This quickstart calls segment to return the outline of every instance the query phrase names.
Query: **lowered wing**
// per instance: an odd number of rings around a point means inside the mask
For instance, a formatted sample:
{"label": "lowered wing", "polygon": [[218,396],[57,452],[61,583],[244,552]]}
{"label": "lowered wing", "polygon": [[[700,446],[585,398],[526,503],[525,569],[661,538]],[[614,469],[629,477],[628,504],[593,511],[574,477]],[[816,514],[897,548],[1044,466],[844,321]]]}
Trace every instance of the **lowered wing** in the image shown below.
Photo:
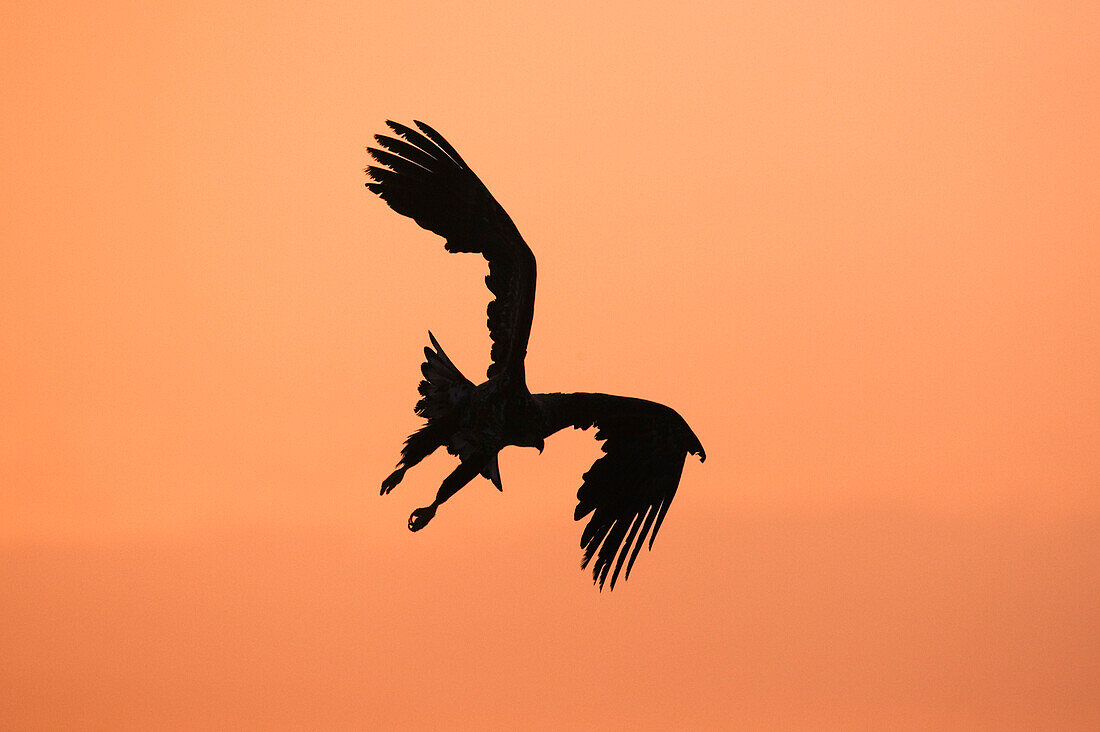
{"label": "lowered wing", "polygon": [[366,148],[371,156],[384,167],[372,166],[365,169],[373,182],[365,184],[394,210],[415,220],[418,225],[446,238],[446,251],[480,253],[487,260],[490,270],[485,282],[496,299],[489,303],[487,311],[492,348],[488,377],[509,372],[524,380],[523,366],[533,315],[536,269],[534,256],[508,215],[480,180],[445,139],[427,124],[414,122],[419,131],[388,120],[387,124],[400,139],[376,134],[375,139],[382,149]]}
{"label": "lowered wing", "polygon": [[567,426],[583,429],[595,426],[605,455],[599,458],[584,475],[575,512],[575,521],[591,515],[579,541],[584,551],[582,569],[594,559],[593,579],[602,588],[609,574],[612,590],[625,562],[626,579],[647,536],[651,547],[676,491],[687,454],[695,454],[705,461],[705,453],[698,439],[680,415],[664,405],[640,399],[589,393],[561,394],[534,394],[543,416],[545,437]]}

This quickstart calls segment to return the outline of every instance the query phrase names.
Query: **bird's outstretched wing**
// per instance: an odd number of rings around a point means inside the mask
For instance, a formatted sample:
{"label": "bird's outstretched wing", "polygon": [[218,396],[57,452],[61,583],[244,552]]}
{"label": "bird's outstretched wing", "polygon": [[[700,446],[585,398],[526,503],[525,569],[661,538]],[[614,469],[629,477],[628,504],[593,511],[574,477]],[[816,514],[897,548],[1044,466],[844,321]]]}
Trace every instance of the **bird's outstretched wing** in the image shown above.
{"label": "bird's outstretched wing", "polygon": [[536,272],[534,256],[508,215],[455,150],[440,134],[426,124],[416,121],[418,131],[388,120],[387,124],[400,139],[376,134],[375,139],[382,149],[367,148],[370,155],[384,167],[370,166],[365,169],[373,182],[365,184],[395,211],[414,220],[422,227],[444,237],[447,251],[482,253],[490,268],[485,284],[497,298],[488,305],[487,322],[493,344],[488,377],[508,371],[523,378],[523,367],[533,314]]}
{"label": "bird's outstretched wing", "polygon": [[604,453],[584,475],[575,512],[575,521],[592,514],[579,542],[584,551],[582,569],[595,558],[592,576],[601,589],[609,574],[612,590],[625,562],[627,577],[648,534],[650,548],[676,492],[687,453],[695,454],[705,461],[705,453],[698,439],[680,415],[669,407],[645,400],[601,394],[579,393],[568,394],[555,393],[533,395],[542,413],[545,437],[569,425],[579,430],[597,426],[596,438],[604,441],[602,448]]}

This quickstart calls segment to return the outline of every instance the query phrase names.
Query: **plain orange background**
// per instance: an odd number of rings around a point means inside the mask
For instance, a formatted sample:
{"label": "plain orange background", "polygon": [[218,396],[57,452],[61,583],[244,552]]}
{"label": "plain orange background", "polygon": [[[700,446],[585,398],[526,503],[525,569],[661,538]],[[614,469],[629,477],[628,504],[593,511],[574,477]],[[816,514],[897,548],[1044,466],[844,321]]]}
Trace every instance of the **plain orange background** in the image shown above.
{"label": "plain orange background", "polygon": [[[727,728],[1100,729],[1100,298],[1100,7],[1095,3],[654,3],[108,3],[6,3],[2,16],[3,247],[0,271],[0,727],[6,729]],[[363,188],[364,147],[387,119],[424,119],[448,136],[511,214],[539,259],[539,292],[527,368],[531,389],[604,391],[659,400],[681,411],[708,449],[706,465],[690,460],[661,536],[614,593],[598,593],[580,570],[574,492],[599,449],[590,433],[553,437],[544,455],[512,447],[501,455],[504,495],[476,480],[416,536],[404,528],[410,510],[429,501],[453,459],[435,455],[385,499],[376,490],[418,420],[411,412],[428,328],[469,377],[482,376],[488,357],[482,260],[445,254],[440,240],[389,210]]]}

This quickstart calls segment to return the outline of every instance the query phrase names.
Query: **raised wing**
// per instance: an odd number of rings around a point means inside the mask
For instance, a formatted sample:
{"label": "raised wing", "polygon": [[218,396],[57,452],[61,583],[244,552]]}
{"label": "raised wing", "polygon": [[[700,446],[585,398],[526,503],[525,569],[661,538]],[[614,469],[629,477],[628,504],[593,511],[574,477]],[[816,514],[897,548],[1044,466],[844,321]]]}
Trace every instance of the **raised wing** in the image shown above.
{"label": "raised wing", "polygon": [[627,577],[648,534],[651,547],[677,489],[686,455],[695,454],[705,461],[705,453],[698,439],[680,415],[664,405],[640,399],[588,393],[562,394],[534,394],[543,416],[545,437],[569,425],[577,429],[598,428],[596,438],[604,441],[602,448],[606,454],[598,459],[584,475],[575,512],[575,521],[591,514],[580,541],[584,554],[581,567],[585,569],[594,557],[593,579],[602,588],[610,572],[612,590],[625,562]]}
{"label": "raised wing", "polygon": [[370,155],[384,167],[370,166],[365,169],[373,182],[365,184],[395,211],[416,221],[420,226],[444,237],[447,251],[481,253],[487,261],[490,269],[485,283],[497,299],[488,304],[487,322],[493,344],[487,376],[508,372],[523,378],[523,367],[533,314],[536,272],[535,258],[510,218],[480,180],[445,139],[427,124],[415,121],[418,131],[388,120],[387,124],[401,139],[377,134],[375,139],[382,149],[367,148]]}

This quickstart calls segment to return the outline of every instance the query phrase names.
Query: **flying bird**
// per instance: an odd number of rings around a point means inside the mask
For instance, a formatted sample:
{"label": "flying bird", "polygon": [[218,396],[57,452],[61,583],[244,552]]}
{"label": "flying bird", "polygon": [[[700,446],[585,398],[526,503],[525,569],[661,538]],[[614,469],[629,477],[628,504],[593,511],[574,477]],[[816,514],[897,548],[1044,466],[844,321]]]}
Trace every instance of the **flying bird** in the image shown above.
{"label": "flying bird", "polygon": [[372,181],[365,185],[395,211],[445,239],[449,253],[479,253],[488,261],[487,287],[495,297],[486,308],[492,347],[486,382],[475,385],[456,368],[430,331],[415,412],[427,422],[405,441],[396,470],[381,483],[381,495],[389,494],[411,468],[442,446],[461,462],[443,482],[432,504],[412,511],[407,528],[417,532],[431,521],[440,505],[480,474],[503,491],[497,456],[504,446],[536,447],[541,454],[547,437],[568,426],[581,430],[595,427],[604,453],[582,477],[574,520],[590,516],[581,536],[582,568],[593,565],[593,580],[602,589],[609,576],[612,590],[625,563],[625,580],[648,536],[650,549],[676,492],[687,453],[706,460],[703,446],[683,418],[670,407],[642,399],[595,393],[530,393],[525,380],[525,360],[535,301],[536,260],[511,219],[450,143],[429,125],[414,120],[416,129],[388,120],[393,136],[374,135],[379,148],[366,148],[376,163],[365,170]]}

